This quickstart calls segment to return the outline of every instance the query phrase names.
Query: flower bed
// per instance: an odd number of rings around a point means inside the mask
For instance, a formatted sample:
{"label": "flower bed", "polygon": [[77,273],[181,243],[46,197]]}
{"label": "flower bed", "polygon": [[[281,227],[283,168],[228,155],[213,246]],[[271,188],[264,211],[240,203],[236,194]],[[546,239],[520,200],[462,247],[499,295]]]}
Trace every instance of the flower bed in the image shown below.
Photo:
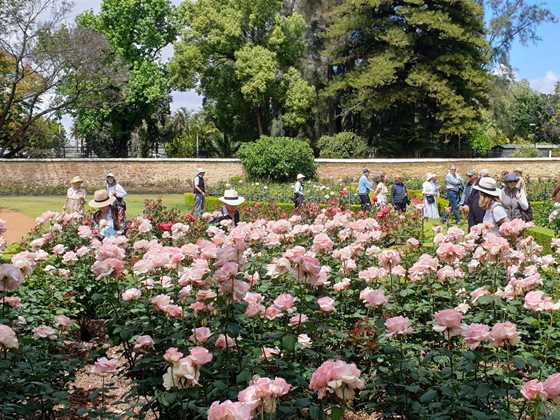
{"label": "flower bed", "polygon": [[[0,395],[0,411],[16,417],[30,418],[57,411],[61,416],[68,401],[66,374],[94,359],[93,373],[102,376],[118,374],[131,378],[130,405],[136,405],[140,416],[152,411],[162,418],[194,419],[307,418],[341,418],[345,410],[382,413],[386,417],[427,418],[517,418],[560,415],[554,402],[560,396],[558,308],[558,276],[556,255],[542,255],[542,249],[526,232],[529,226],[518,220],[503,224],[500,238],[481,225],[467,235],[460,228],[437,229],[432,245],[424,246],[421,239],[402,235],[422,223],[416,210],[404,217],[385,211],[371,217],[330,207],[322,210],[317,206],[292,216],[274,208],[247,209],[245,222],[234,228],[225,222],[212,226],[154,202],[148,203],[144,217],[133,220],[125,238],[101,239],[84,219],[49,212],[41,217],[29,243],[10,259],[27,277],[0,277],[3,304],[0,337],[2,367],[1,388],[16,391]],[[125,366],[105,355],[103,342],[84,357],[69,356],[68,341],[87,339],[87,325],[93,320],[104,320],[110,344],[120,349]],[[104,388],[99,390],[97,407],[81,414],[102,417]],[[64,369],[56,363],[57,355],[74,363]]]}

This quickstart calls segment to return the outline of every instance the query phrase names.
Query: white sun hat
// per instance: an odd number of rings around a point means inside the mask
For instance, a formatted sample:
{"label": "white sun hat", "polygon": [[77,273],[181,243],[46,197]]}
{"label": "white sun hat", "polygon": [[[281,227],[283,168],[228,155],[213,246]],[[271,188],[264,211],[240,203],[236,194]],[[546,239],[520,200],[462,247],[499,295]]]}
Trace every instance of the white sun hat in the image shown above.
{"label": "white sun hat", "polygon": [[109,195],[106,190],[97,190],[94,194],[94,199],[89,202],[89,205],[94,208],[103,208],[113,204],[115,200],[116,200],[114,196],[109,196]]}
{"label": "white sun hat", "polygon": [[197,175],[202,173],[206,173],[205,169],[203,168],[197,168]]}
{"label": "white sun hat", "polygon": [[473,188],[485,194],[496,197],[500,197],[500,191],[497,187],[496,179],[489,177],[482,177],[477,185],[473,187]]}
{"label": "white sun hat", "polygon": [[234,206],[238,206],[245,202],[245,198],[240,196],[239,195],[235,189],[227,189],[229,190],[225,190],[224,195],[218,199],[222,202],[222,203]]}
{"label": "white sun hat", "polygon": [[300,173],[300,174],[297,175],[296,179],[298,180],[306,178],[305,175],[304,175]]}

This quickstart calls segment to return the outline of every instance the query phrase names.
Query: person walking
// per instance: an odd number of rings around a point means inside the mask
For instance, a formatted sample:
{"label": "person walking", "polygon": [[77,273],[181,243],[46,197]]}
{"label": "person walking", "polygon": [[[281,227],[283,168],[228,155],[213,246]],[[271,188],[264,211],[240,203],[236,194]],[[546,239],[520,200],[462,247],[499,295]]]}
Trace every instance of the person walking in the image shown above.
{"label": "person walking", "polygon": [[197,168],[197,173],[193,181],[193,185],[195,198],[194,210],[193,211],[195,217],[198,218],[203,214],[205,198],[207,195],[205,188],[205,180],[204,178],[205,174],[205,170],[201,168]]}
{"label": "person walking", "polygon": [[296,178],[296,181],[294,185],[293,194],[293,199],[294,205],[296,209],[302,206],[302,205],[304,201],[304,182],[305,176],[302,174],[298,174]]}
{"label": "person walking", "polygon": [[109,196],[116,198],[112,206],[116,209],[117,217],[117,224],[123,228],[126,226],[126,203],[124,199],[127,195],[126,191],[117,181],[113,173],[109,172],[106,176],[106,189]]}
{"label": "person walking", "polygon": [[479,206],[486,211],[483,218],[483,222],[493,225],[492,232],[499,235],[499,227],[505,222],[509,221],[506,210],[500,200],[501,193],[497,186],[497,183],[495,179],[490,177],[485,177],[480,179],[477,185],[472,188],[480,192],[479,202]]}
{"label": "person walking", "polygon": [[375,197],[375,202],[378,207],[384,207],[387,203],[388,188],[386,184],[386,179],[385,174],[382,173],[379,177],[377,184],[373,192],[373,196]]}
{"label": "person walking", "polygon": [[70,181],[71,187],[67,191],[67,197],[65,201],[64,208],[64,212],[70,214],[76,213],[83,214],[83,208],[86,201],[86,190],[82,187],[83,181],[81,177],[77,176]]}
{"label": "person walking", "polygon": [[504,176],[503,181],[504,186],[501,192],[500,199],[507,213],[507,215],[510,220],[517,219],[521,219],[525,221],[532,221],[532,216],[530,210],[530,206],[526,196],[526,193],[518,188],[519,177],[513,173],[510,173]]}
{"label": "person walking", "polygon": [[459,225],[460,221],[459,202],[462,189],[463,189],[463,182],[462,178],[458,175],[456,167],[453,164],[450,168],[448,173],[445,178],[446,190],[450,206],[456,223]]}
{"label": "person walking", "polygon": [[211,221],[212,224],[216,224],[224,220],[231,220],[233,225],[233,226],[237,226],[240,221],[240,215],[238,207],[245,202],[244,197],[240,196],[236,190],[232,189],[229,189],[225,191],[223,196],[218,199],[225,205],[220,209],[218,216]]}
{"label": "person walking", "polygon": [[369,179],[369,170],[366,168],[364,168],[358,182],[358,194],[360,199],[361,207],[362,211],[371,211],[371,201],[369,195],[373,190],[373,183]]}
{"label": "person walking", "polygon": [[110,195],[106,190],[97,190],[94,194],[94,198],[89,202],[89,206],[97,210],[92,217],[93,227],[99,230],[99,234],[104,237],[113,237],[118,234],[122,233],[124,226],[120,224],[119,220],[118,209],[115,205],[117,199],[114,195]]}
{"label": "person walking", "polygon": [[423,214],[424,218],[434,220],[438,220],[440,219],[437,202],[437,198],[439,194],[439,187],[437,184],[437,179],[436,175],[432,173],[428,173],[426,176],[426,180],[423,184],[422,191],[424,199],[424,205]]}
{"label": "person walking", "polygon": [[468,229],[469,231],[474,226],[483,222],[485,211],[486,210],[481,208],[479,203],[480,193],[477,189],[473,188],[479,183],[479,179],[475,171],[471,171],[466,174],[470,177],[465,187],[465,189],[462,195],[461,202],[462,209],[467,213]]}
{"label": "person walking", "polygon": [[409,204],[410,200],[409,200],[407,188],[403,181],[401,176],[396,176],[392,188],[391,192],[392,200],[393,207],[398,211],[403,213],[406,212],[407,205]]}

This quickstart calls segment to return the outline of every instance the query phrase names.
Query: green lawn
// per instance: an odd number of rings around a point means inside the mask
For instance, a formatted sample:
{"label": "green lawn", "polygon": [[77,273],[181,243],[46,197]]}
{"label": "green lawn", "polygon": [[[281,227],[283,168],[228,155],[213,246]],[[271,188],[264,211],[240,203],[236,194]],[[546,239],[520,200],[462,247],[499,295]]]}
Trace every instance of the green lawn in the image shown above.
{"label": "green lawn", "polygon": [[[38,216],[46,210],[51,210],[58,211],[62,209],[65,198],[64,196],[0,196],[0,208],[5,208],[20,212],[34,218]],[[184,211],[191,210],[185,207],[184,196],[181,194],[167,194],[159,196],[154,194],[131,194],[126,198],[127,206],[127,216],[132,217],[142,214],[145,199],[153,199],[162,198],[165,205],[169,207],[179,208]]]}

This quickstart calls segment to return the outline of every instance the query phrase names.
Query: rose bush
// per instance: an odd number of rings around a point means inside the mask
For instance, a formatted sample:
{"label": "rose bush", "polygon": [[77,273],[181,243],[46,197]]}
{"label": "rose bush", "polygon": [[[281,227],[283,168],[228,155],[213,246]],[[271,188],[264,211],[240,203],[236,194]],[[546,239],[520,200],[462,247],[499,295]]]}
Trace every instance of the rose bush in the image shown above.
{"label": "rose bush", "polygon": [[[102,345],[82,365],[97,359],[92,371],[104,377],[123,375],[132,380],[129,398],[138,406],[136,417],[153,411],[163,418],[197,419],[302,418],[340,418],[345,409],[412,418],[516,418],[558,415],[555,401],[560,394],[557,375],[560,352],[558,321],[558,268],[556,255],[542,255],[542,248],[524,233],[528,225],[518,221],[502,227],[508,238],[497,236],[481,224],[468,234],[455,227],[437,233],[430,245],[402,235],[417,214],[414,208],[406,217],[384,212],[372,218],[331,207],[272,219],[268,210],[250,209],[239,226],[204,224],[153,207],[141,218],[132,221],[126,236],[102,239],[88,224],[88,220],[51,213],[42,216],[26,250],[13,256],[12,263],[27,276],[23,285],[4,287],[2,298],[19,298],[22,304],[13,299],[5,301],[0,346],[9,361],[4,368],[11,369],[22,358],[21,347],[68,355],[60,345],[76,321],[83,340],[90,339],[88,324],[102,318],[111,344],[119,350],[124,367],[108,357]],[[24,328],[18,322],[18,316],[30,317]]]}

